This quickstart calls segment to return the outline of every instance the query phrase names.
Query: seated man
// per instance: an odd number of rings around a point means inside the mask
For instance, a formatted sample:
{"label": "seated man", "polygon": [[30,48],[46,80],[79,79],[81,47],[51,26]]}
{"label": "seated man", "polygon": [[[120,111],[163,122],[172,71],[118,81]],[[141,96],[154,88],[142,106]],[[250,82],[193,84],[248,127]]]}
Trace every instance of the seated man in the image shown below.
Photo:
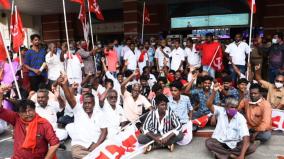
{"label": "seated man", "polygon": [[272,113],[272,109],[270,103],[263,98],[260,92],[260,86],[257,84],[252,84],[250,88],[250,99],[243,99],[240,103],[238,109],[238,110],[243,111],[247,120],[248,126],[250,130],[251,136],[251,141],[258,140],[259,140],[263,143],[267,141],[271,138],[271,130],[272,126],[271,123],[272,123],[271,119]]}
{"label": "seated man", "polygon": [[284,86],[283,88],[284,82],[284,76],[281,74],[277,75],[275,79],[275,83],[273,84],[264,80],[262,80],[260,73],[260,66],[256,66],[256,74],[255,72],[256,79],[262,86],[263,87],[268,90],[267,99],[267,100],[271,105],[273,109],[283,109],[284,111]]}
{"label": "seated man", "polygon": [[225,101],[226,98],[229,97],[233,97],[239,100],[238,97],[239,99],[239,93],[237,89],[232,86],[232,77],[228,75],[222,78],[223,86],[221,86],[222,90],[221,88],[220,96],[221,100],[221,104],[224,105]]}
{"label": "seated man", "polygon": [[[121,107],[118,101],[118,94],[116,90],[112,89],[111,88],[110,84],[109,83],[106,87],[106,89],[105,93],[102,94],[100,98],[100,106],[102,107],[102,111],[101,111],[104,116],[106,121],[108,125],[107,127],[108,131],[108,135],[107,138],[110,138],[116,135],[120,132],[122,127],[123,127],[128,123],[126,118],[124,112],[123,108]],[[104,99],[106,98],[107,100]]]}
{"label": "seated man", "polygon": [[[146,144],[154,140],[154,144],[158,146],[161,147],[167,146],[171,152],[174,150],[174,144],[179,141],[183,140],[182,126],[178,118],[171,109],[167,106],[168,100],[166,96],[162,94],[160,95],[159,95],[155,98],[156,102],[157,109],[151,111],[148,115],[143,126],[143,132],[144,133],[139,136],[138,141],[140,144]],[[150,144],[145,150],[145,152],[148,152],[152,150],[153,146],[153,144]]]}
{"label": "seated man", "polygon": [[2,85],[0,87],[0,119],[2,119],[13,126],[14,130],[14,151],[12,157],[14,159],[19,158],[23,159],[42,158],[51,159],[55,157],[56,151],[59,146],[59,141],[53,129],[51,124],[45,119],[40,117],[35,111],[35,103],[30,100],[21,100],[15,103],[15,108],[18,113],[3,108],[2,104],[4,91],[5,92],[8,88]]}
{"label": "seated man", "polygon": [[226,159],[230,157],[234,158],[237,156],[244,159],[245,155],[249,155],[255,151],[255,147],[252,145],[250,145],[250,137],[248,128],[246,122],[246,120],[243,115],[238,112],[237,107],[239,103],[237,99],[230,97],[226,98],[225,103],[225,107],[213,105],[213,101],[217,93],[220,88],[220,84],[215,84],[213,91],[209,98],[207,102],[207,106],[210,110],[217,118],[217,124],[213,134],[211,138],[206,140],[206,146],[208,150],[214,152],[215,158]]}
{"label": "seated man", "polygon": [[66,128],[72,140],[71,143],[71,151],[73,158],[83,158],[100,145],[105,139],[107,135],[107,128],[104,117],[99,112],[95,112],[94,109],[95,104],[95,100],[94,96],[90,93],[85,94],[83,97],[83,105],[77,102],[74,95],[70,92],[68,85],[68,80],[66,76],[61,75],[57,81],[63,90],[67,101],[73,110],[74,116],[74,123],[68,124]]}
{"label": "seated man", "polygon": [[[62,110],[64,107],[64,102],[59,93],[55,93],[58,95],[58,101],[60,101],[60,105],[57,101],[49,100],[48,95],[49,94],[48,90],[44,89],[39,89],[37,92],[37,97],[36,106],[36,110],[35,108],[36,113],[50,122],[50,123],[53,127],[56,133],[56,135],[59,139],[61,141],[67,139],[68,135],[66,130],[64,129],[59,129],[57,123],[57,113],[62,111]],[[60,145],[62,146],[64,145]],[[63,148],[65,147],[61,147]]]}
{"label": "seated man", "polygon": [[123,95],[123,107],[127,120],[129,120],[131,122],[135,122],[140,121],[142,124],[147,116],[145,114],[147,110],[151,110],[152,108],[151,104],[147,99],[145,96],[141,95],[141,85],[138,83],[136,83],[127,88],[130,88],[130,90],[128,89],[126,90],[126,86],[129,81],[135,76],[138,75],[138,71],[134,71],[121,85],[121,91]]}
{"label": "seated man", "polygon": [[249,97],[249,93],[247,88],[248,84],[248,80],[245,78],[240,78],[240,80],[239,78],[237,82],[238,96],[239,94],[238,98],[240,102],[241,100],[246,98],[247,100]]}

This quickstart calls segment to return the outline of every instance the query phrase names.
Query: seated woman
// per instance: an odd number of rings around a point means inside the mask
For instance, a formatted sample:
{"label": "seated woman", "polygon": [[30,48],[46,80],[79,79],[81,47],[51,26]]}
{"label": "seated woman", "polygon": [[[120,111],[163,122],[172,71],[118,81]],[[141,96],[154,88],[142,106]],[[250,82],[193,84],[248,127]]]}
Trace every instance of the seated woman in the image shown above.
{"label": "seated woman", "polygon": [[172,152],[174,149],[174,144],[179,141],[183,140],[182,126],[179,120],[172,110],[167,106],[168,100],[168,99],[165,95],[161,94],[155,98],[155,101],[157,109],[151,111],[148,115],[143,126],[143,132],[144,133],[139,136],[138,141],[140,144],[148,144],[152,141],[154,141],[154,143],[147,146],[145,150],[145,154],[146,153],[152,150],[154,146],[157,147],[166,147]]}

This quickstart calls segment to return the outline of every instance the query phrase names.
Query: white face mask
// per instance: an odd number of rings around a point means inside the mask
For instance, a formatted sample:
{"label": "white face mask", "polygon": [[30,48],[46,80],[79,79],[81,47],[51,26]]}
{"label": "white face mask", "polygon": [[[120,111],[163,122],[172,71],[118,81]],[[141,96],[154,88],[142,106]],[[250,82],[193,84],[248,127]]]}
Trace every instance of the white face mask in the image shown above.
{"label": "white face mask", "polygon": [[183,45],[186,46],[186,42],[183,42]]}
{"label": "white face mask", "polygon": [[100,44],[97,46],[100,48],[103,46]]}
{"label": "white face mask", "polygon": [[283,84],[279,82],[275,82],[276,89],[277,87],[278,89],[283,87]]}
{"label": "white face mask", "polygon": [[71,55],[72,54],[75,54],[75,50],[70,50]]}
{"label": "white face mask", "polygon": [[277,39],[273,38],[272,41],[273,44],[277,44],[278,43]]}
{"label": "white face mask", "polygon": [[152,46],[156,45],[154,44],[156,43],[151,43]]}

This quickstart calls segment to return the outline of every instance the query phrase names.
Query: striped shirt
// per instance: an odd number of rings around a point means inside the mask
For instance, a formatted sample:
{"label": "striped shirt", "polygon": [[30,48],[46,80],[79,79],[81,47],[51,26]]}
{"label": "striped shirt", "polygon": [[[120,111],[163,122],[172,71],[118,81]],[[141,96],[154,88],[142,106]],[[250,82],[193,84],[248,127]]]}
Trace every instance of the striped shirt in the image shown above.
{"label": "striped shirt", "polygon": [[160,134],[163,135],[170,131],[175,130],[173,131],[177,136],[182,129],[182,125],[177,117],[174,113],[170,108],[168,108],[165,115],[161,121],[159,116],[158,109],[154,110],[151,111],[148,115],[143,126],[143,130],[144,134],[147,134],[149,132],[156,134]]}

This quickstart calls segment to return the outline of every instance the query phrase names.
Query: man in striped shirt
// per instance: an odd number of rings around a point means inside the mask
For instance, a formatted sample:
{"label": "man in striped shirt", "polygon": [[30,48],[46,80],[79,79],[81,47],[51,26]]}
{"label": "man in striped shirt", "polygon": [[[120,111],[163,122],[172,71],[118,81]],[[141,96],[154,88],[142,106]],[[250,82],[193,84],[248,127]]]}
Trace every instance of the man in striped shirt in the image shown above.
{"label": "man in striped shirt", "polygon": [[151,111],[148,115],[143,126],[143,132],[144,133],[139,136],[138,141],[140,144],[146,144],[152,141],[153,139],[154,143],[155,144],[150,144],[150,145],[146,147],[145,152],[150,152],[153,147],[153,145],[160,147],[166,147],[172,152],[174,148],[174,144],[179,141],[183,140],[182,126],[179,120],[172,110],[167,106],[168,100],[168,99],[165,95],[161,94],[155,98],[157,109]]}

